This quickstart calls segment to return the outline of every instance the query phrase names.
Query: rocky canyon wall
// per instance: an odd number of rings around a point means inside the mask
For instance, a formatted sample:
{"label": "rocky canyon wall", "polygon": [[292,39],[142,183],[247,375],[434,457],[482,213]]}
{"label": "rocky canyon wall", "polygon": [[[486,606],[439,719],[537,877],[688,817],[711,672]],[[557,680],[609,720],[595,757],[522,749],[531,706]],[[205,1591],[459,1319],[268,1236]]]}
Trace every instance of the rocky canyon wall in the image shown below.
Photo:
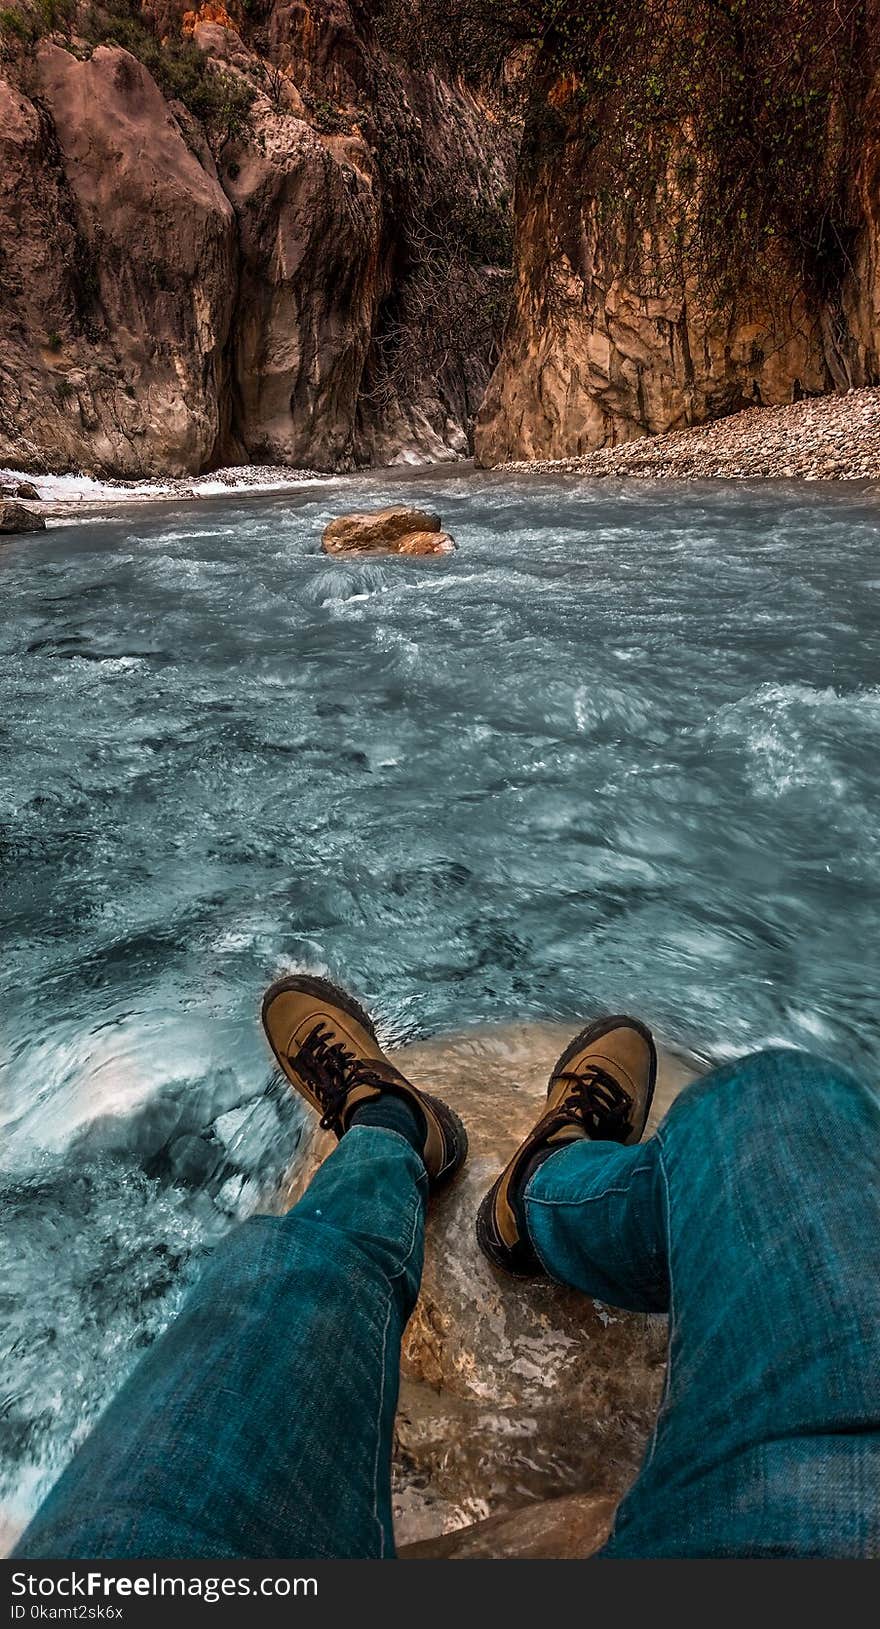
{"label": "rocky canyon wall", "polygon": [[196,157],[148,72],[127,52],[102,47],[83,62],[53,44],[44,44],[36,55],[30,98],[1,81],[0,208],[4,217],[0,383],[0,459],[30,466],[78,467],[129,474],[179,473],[204,467],[228,434],[228,347],[237,281],[234,212],[215,176]]}
{"label": "rocky canyon wall", "polygon": [[209,0],[189,10],[187,0],[10,0],[0,23],[0,461],[31,469],[76,467],[116,476],[180,475],[243,459],[335,470],[475,452],[479,463],[573,455],[735,412],[880,380],[880,0],[859,0],[841,14],[835,0],[617,0],[610,6],[551,0]]}
{"label": "rocky canyon wall", "polygon": [[[503,350],[477,421],[476,456],[486,466],[519,459],[564,457],[709,420],[746,407],[788,403],[802,396],[878,382],[880,153],[876,139],[880,29],[874,0],[840,15],[821,0],[796,0],[791,8],[723,6],[650,0],[631,8],[622,0],[616,11],[622,32],[602,58],[603,36],[582,48],[565,37],[538,53],[517,188],[515,296]],[[576,23],[585,7],[566,3],[553,13]]]}
{"label": "rocky canyon wall", "polygon": [[517,216],[518,259],[514,310],[499,362],[478,417],[475,439],[478,462],[488,466],[514,460],[571,457],[598,448],[699,423],[754,404],[779,404],[834,388],[824,351],[821,319],[794,283],[780,313],[769,314],[758,301],[744,297],[724,314],[707,310],[694,283],[657,286],[647,267],[663,254],[668,218],[665,199],[659,197],[648,243],[633,241],[624,228],[601,229],[594,199],[579,200],[576,221],[572,222],[569,197],[561,200],[552,175],[543,174],[522,196]]}
{"label": "rocky canyon wall", "polygon": [[[383,50],[366,7],[337,0],[251,0],[246,12],[157,0],[110,13],[70,3],[50,38],[38,27],[4,39],[0,115],[0,461],[31,469],[75,468],[124,477],[194,473],[225,461],[276,462],[328,470],[465,452],[500,336],[497,283],[506,288],[505,269],[487,263],[509,210],[514,150],[509,130],[473,89],[409,68]],[[169,50],[169,81],[157,83]],[[456,320],[456,299],[469,319]]]}

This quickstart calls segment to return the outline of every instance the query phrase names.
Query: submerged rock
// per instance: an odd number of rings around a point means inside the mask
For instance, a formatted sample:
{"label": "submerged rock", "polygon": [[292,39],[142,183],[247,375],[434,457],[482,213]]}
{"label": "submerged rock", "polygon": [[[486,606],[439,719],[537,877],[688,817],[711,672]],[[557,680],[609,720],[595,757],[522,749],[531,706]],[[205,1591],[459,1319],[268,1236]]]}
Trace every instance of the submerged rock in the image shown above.
{"label": "submerged rock", "polygon": [[510,1514],[502,1514],[435,1537],[402,1546],[399,1551],[400,1559],[526,1559],[577,1560],[593,1554],[605,1540],[612,1524],[617,1501],[613,1495],[576,1494],[529,1504]]}
{"label": "submerged rock", "polygon": [[18,501],[3,500],[0,504],[0,533],[9,534],[20,534],[45,529],[46,524],[42,515]]}
{"label": "submerged rock", "polygon": [[396,506],[373,512],[357,512],[338,517],[325,528],[322,540],[323,552],[330,554],[392,553],[410,555],[446,554],[455,551],[456,544],[450,535],[442,530],[440,517],[427,511],[401,506]]}
{"label": "submerged rock", "polygon": [[[395,1457],[395,1520],[399,1545],[432,1540],[413,1555],[583,1555],[601,1541],[617,1500],[633,1478],[654,1419],[665,1370],[666,1320],[609,1309],[551,1282],[517,1280],[497,1274],[478,1252],[473,1218],[481,1197],[537,1115],[552,1064],[576,1028],[545,1024],[479,1030],[410,1047],[397,1056],[409,1077],[448,1100],[468,1124],[469,1163],[451,1191],[432,1202],[422,1293],[405,1335]],[[663,1051],[651,1124],[656,1123],[683,1084],[701,1070],[698,1061]],[[291,1191],[296,1198],[335,1139],[315,1131]]]}
{"label": "submerged rock", "polygon": [[451,553],[455,551],[456,545],[450,534],[442,530],[435,532],[419,531],[406,536],[395,550],[398,554],[414,556]]}

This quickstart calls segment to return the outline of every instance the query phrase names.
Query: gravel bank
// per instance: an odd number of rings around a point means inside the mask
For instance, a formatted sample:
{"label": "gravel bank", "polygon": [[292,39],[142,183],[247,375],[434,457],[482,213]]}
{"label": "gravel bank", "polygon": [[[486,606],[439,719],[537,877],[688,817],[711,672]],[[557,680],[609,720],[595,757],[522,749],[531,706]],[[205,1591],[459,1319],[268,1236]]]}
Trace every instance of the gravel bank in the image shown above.
{"label": "gravel bank", "polygon": [[225,467],[206,475],[178,478],[172,477],[138,481],[87,476],[73,472],[65,475],[35,474],[24,475],[12,469],[0,468],[0,486],[12,487],[24,480],[35,489],[41,506],[40,512],[48,519],[65,519],[78,514],[94,518],[112,513],[117,506],[168,500],[182,500],[239,494],[243,491],[266,492],[282,491],[308,483],[320,483],[333,478],[315,471],[268,465],[252,466]]}
{"label": "gravel bank", "polygon": [[880,386],[804,400],[784,407],[750,409],[705,425],[637,440],[566,460],[518,462],[504,467],[512,471],[539,473],[573,473],[596,477],[637,477],[659,479],[744,479],[765,477],[848,480],[880,478]]}

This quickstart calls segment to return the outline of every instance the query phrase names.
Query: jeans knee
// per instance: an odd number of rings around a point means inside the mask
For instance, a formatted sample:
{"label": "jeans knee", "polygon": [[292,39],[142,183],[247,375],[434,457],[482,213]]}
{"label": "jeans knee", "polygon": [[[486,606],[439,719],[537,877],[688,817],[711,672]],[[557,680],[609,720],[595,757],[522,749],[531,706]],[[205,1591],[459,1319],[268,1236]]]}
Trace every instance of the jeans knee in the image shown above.
{"label": "jeans knee", "polygon": [[706,1075],[683,1093],[669,1114],[670,1123],[681,1114],[697,1114],[711,1121],[717,1133],[720,1121],[730,1127],[745,1115],[754,1117],[766,1126],[771,1120],[778,1128],[788,1120],[795,1126],[802,1120],[805,1101],[832,1119],[841,1118],[849,1121],[863,1114],[874,1117],[880,1109],[880,1101],[867,1085],[848,1070],[819,1055],[793,1048],[771,1047],[747,1055]]}
{"label": "jeans knee", "polygon": [[745,1055],[729,1067],[741,1085],[753,1085],[762,1090],[779,1090],[788,1092],[799,1089],[805,1080],[835,1073],[834,1066],[818,1055],[799,1049],[777,1046],[762,1049]]}
{"label": "jeans knee", "polygon": [[764,1094],[774,1094],[794,1099],[802,1092],[850,1095],[853,1091],[866,1092],[866,1086],[851,1072],[821,1055],[793,1048],[773,1047],[750,1054],[728,1068],[740,1089],[753,1089]]}

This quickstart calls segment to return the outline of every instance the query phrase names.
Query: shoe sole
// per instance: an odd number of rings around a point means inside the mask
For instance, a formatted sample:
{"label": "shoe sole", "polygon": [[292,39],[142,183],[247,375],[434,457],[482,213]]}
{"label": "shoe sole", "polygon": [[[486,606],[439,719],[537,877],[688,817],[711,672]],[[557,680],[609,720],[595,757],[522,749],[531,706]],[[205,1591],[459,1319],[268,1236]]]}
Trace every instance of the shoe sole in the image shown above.
{"label": "shoe sole", "polygon": [[[494,1198],[498,1183],[497,1181],[482,1200],[477,1213],[475,1225],[476,1238],[479,1248],[492,1265],[507,1275],[523,1279],[547,1276],[543,1267],[528,1245],[521,1240],[518,1247],[522,1254],[519,1260],[511,1249],[498,1240],[494,1228]],[[529,1260],[529,1256],[533,1257],[533,1266]]]}
{"label": "shoe sole", "polygon": [[[279,994],[290,991],[302,992],[339,1008],[366,1030],[379,1047],[380,1045],[372,1019],[354,998],[346,991],[327,980],[309,975],[291,975],[274,982],[265,992],[261,1008],[262,1024],[274,1056],[288,1081],[303,1095],[301,1086],[291,1073],[287,1059],[279,1055],[271,1039],[266,1021],[267,1008]],[[455,1150],[454,1157],[438,1176],[431,1180],[432,1191],[442,1189],[452,1180],[464,1164],[469,1147],[466,1129],[459,1116],[448,1104],[414,1087],[414,1092],[428,1102],[439,1119],[450,1126]],[[321,1106],[313,1104],[319,1113]]]}
{"label": "shoe sole", "polygon": [[430,1094],[413,1087],[421,1098],[428,1102],[438,1119],[444,1124],[448,1147],[454,1146],[454,1155],[437,1177],[430,1178],[431,1193],[437,1192],[449,1185],[465,1163],[469,1149],[469,1141],[467,1131],[460,1117],[445,1101],[437,1099]]}

